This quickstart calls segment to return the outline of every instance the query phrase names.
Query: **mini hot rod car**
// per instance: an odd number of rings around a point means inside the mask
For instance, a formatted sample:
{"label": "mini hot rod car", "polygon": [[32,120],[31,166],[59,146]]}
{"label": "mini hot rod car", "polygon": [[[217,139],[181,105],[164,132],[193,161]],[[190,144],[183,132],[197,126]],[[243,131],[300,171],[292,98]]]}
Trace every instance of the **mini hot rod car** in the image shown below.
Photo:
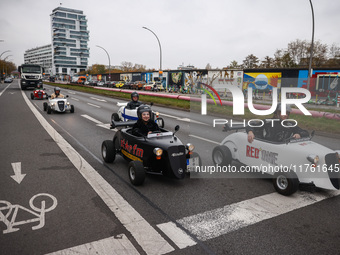
{"label": "mini hot rod car", "polygon": [[45,89],[35,89],[31,94],[31,98],[32,100],[37,99],[48,99],[48,95],[45,91]]}
{"label": "mini hot rod car", "polygon": [[49,99],[48,103],[44,101],[43,108],[45,112],[46,110],[48,114],[51,114],[53,110],[53,112],[64,112],[68,111],[72,113],[74,113],[75,108],[74,107],[74,106],[69,103],[67,99],[68,95],[64,98],[57,98],[51,99],[49,95]]}
{"label": "mini hot rod car", "polygon": [[284,141],[279,143],[257,138],[256,137],[252,143],[248,143],[246,132],[236,132],[227,136],[220,144],[213,149],[212,156],[214,164],[222,166],[226,166],[231,164],[233,160],[252,168],[257,172],[261,172],[272,178],[275,190],[279,193],[287,196],[292,194],[298,190],[300,184],[332,190],[339,190],[340,186],[340,168],[339,155],[340,151],[335,151],[330,149],[311,140],[313,136],[314,131],[310,137],[298,139],[289,138]]}
{"label": "mini hot rod car", "polygon": [[[161,128],[161,131],[152,133],[145,136],[133,136],[131,127],[136,121],[129,121],[124,123],[118,123],[112,122],[112,128],[119,126],[128,126],[128,128],[121,129],[116,132],[112,140],[104,140],[101,147],[102,157],[106,163],[112,163],[115,159],[117,153],[130,162],[128,168],[129,179],[133,185],[142,185],[145,179],[146,173],[164,175],[178,179],[182,179],[187,174],[194,170],[196,166],[200,165],[201,160],[199,155],[193,151],[194,147],[192,144],[183,145],[181,141],[176,137],[174,133]],[[179,126],[176,126],[175,132],[179,131]]]}
{"label": "mini hot rod car", "polygon": [[[129,109],[125,106],[127,106],[127,103],[119,103],[118,101],[117,106],[120,107],[117,113],[113,113],[111,117],[111,122],[114,121],[114,122],[123,121],[128,121],[133,120],[131,121],[136,121],[138,120],[137,113],[137,108],[135,109]],[[151,120],[152,118],[159,126],[163,128],[164,126],[164,122],[163,118],[159,117],[159,113],[157,112],[152,112]]]}

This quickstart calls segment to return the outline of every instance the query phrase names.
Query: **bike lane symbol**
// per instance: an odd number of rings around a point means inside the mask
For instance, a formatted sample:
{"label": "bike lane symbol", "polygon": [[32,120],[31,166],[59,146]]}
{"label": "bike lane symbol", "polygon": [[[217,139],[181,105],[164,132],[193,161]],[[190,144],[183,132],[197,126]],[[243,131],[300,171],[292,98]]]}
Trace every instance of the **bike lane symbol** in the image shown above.
{"label": "bike lane symbol", "polygon": [[[41,193],[34,196],[30,199],[29,204],[32,210],[31,210],[19,205],[13,205],[9,202],[4,200],[0,200],[0,222],[4,222],[7,228],[7,229],[2,232],[5,234],[13,232],[20,230],[15,226],[23,225],[29,223],[35,222],[39,222],[38,224],[32,227],[32,230],[36,230],[44,227],[45,223],[45,213],[51,211],[55,209],[57,205],[57,199],[53,196],[49,194],[45,193]],[[19,210],[20,209],[33,215],[33,218],[16,222],[16,218]],[[41,207],[36,207],[33,201],[39,197],[45,197],[41,201]],[[48,208],[46,208],[46,203],[47,199],[52,199],[52,205]]]}

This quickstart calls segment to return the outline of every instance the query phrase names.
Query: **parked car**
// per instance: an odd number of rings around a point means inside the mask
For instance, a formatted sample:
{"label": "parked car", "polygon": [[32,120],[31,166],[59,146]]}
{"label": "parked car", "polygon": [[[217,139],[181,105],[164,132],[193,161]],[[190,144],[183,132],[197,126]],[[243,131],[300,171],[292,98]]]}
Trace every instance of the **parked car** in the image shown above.
{"label": "parked car", "polygon": [[132,82],[131,89],[137,90],[139,90],[143,89],[143,88],[146,83],[143,81],[135,81],[133,84]]}
{"label": "parked car", "polygon": [[121,88],[125,85],[125,81],[119,81],[119,82],[115,84],[116,88]]}

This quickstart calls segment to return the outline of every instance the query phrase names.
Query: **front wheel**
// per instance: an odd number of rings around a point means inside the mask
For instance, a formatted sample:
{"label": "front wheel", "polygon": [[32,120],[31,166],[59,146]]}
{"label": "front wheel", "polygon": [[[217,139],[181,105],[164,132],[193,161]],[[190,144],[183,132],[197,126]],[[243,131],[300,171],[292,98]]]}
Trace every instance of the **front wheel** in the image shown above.
{"label": "front wheel", "polygon": [[299,186],[299,181],[297,176],[294,171],[291,171],[287,172],[279,172],[274,174],[273,183],[275,189],[278,193],[283,195],[288,196],[294,193],[298,190]]}
{"label": "front wheel", "polygon": [[116,152],[115,147],[113,141],[109,140],[104,140],[106,141],[103,141],[101,149],[102,155],[102,157],[106,163],[111,163],[115,160],[116,154]]}
{"label": "front wheel", "polygon": [[118,113],[113,113],[111,117],[111,121],[119,121],[120,119]]}
{"label": "front wheel", "polygon": [[74,105],[69,106],[71,107],[70,110],[71,113],[74,113],[75,107],[74,109]]}
{"label": "front wheel", "polygon": [[32,92],[31,94],[31,98],[33,101],[34,97],[34,94]]}
{"label": "front wheel", "polygon": [[230,150],[228,147],[221,145],[214,147],[212,154],[212,158],[215,165],[219,165],[224,166],[230,165],[232,161],[232,155]]}
{"label": "front wheel", "polygon": [[131,161],[128,166],[128,172],[130,181],[133,185],[137,186],[142,185],[145,179],[145,172],[144,167],[142,162],[138,161]]}
{"label": "front wheel", "polygon": [[52,111],[51,106],[47,106],[47,114],[51,114]]}
{"label": "front wheel", "polygon": [[43,110],[46,111],[47,109],[48,104],[45,102],[43,104]]}

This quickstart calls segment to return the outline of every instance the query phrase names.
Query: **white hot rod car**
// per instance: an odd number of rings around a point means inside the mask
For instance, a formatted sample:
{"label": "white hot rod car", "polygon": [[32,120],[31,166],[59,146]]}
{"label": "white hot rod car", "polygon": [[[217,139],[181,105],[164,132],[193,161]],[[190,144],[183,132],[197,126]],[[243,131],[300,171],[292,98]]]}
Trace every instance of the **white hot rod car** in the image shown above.
{"label": "white hot rod car", "polygon": [[264,173],[273,180],[273,184],[277,192],[283,195],[290,195],[297,191],[300,183],[330,190],[340,189],[340,166],[339,158],[340,150],[335,151],[317,143],[311,140],[314,133],[309,137],[300,139],[295,139],[291,138],[279,143],[257,138],[250,144],[247,139],[247,133],[243,132],[236,132],[229,135],[217,146],[213,149],[212,158],[215,165],[226,166],[230,165],[233,160],[253,169],[257,172]]}
{"label": "white hot rod car", "polygon": [[68,112],[74,113],[75,107],[74,109],[74,105],[72,105],[68,102],[67,97],[69,96],[67,96],[64,98],[57,98],[51,99],[49,95],[49,101],[44,103],[43,106],[44,111],[47,111],[48,114],[50,114],[53,112],[65,112],[70,111]]}

